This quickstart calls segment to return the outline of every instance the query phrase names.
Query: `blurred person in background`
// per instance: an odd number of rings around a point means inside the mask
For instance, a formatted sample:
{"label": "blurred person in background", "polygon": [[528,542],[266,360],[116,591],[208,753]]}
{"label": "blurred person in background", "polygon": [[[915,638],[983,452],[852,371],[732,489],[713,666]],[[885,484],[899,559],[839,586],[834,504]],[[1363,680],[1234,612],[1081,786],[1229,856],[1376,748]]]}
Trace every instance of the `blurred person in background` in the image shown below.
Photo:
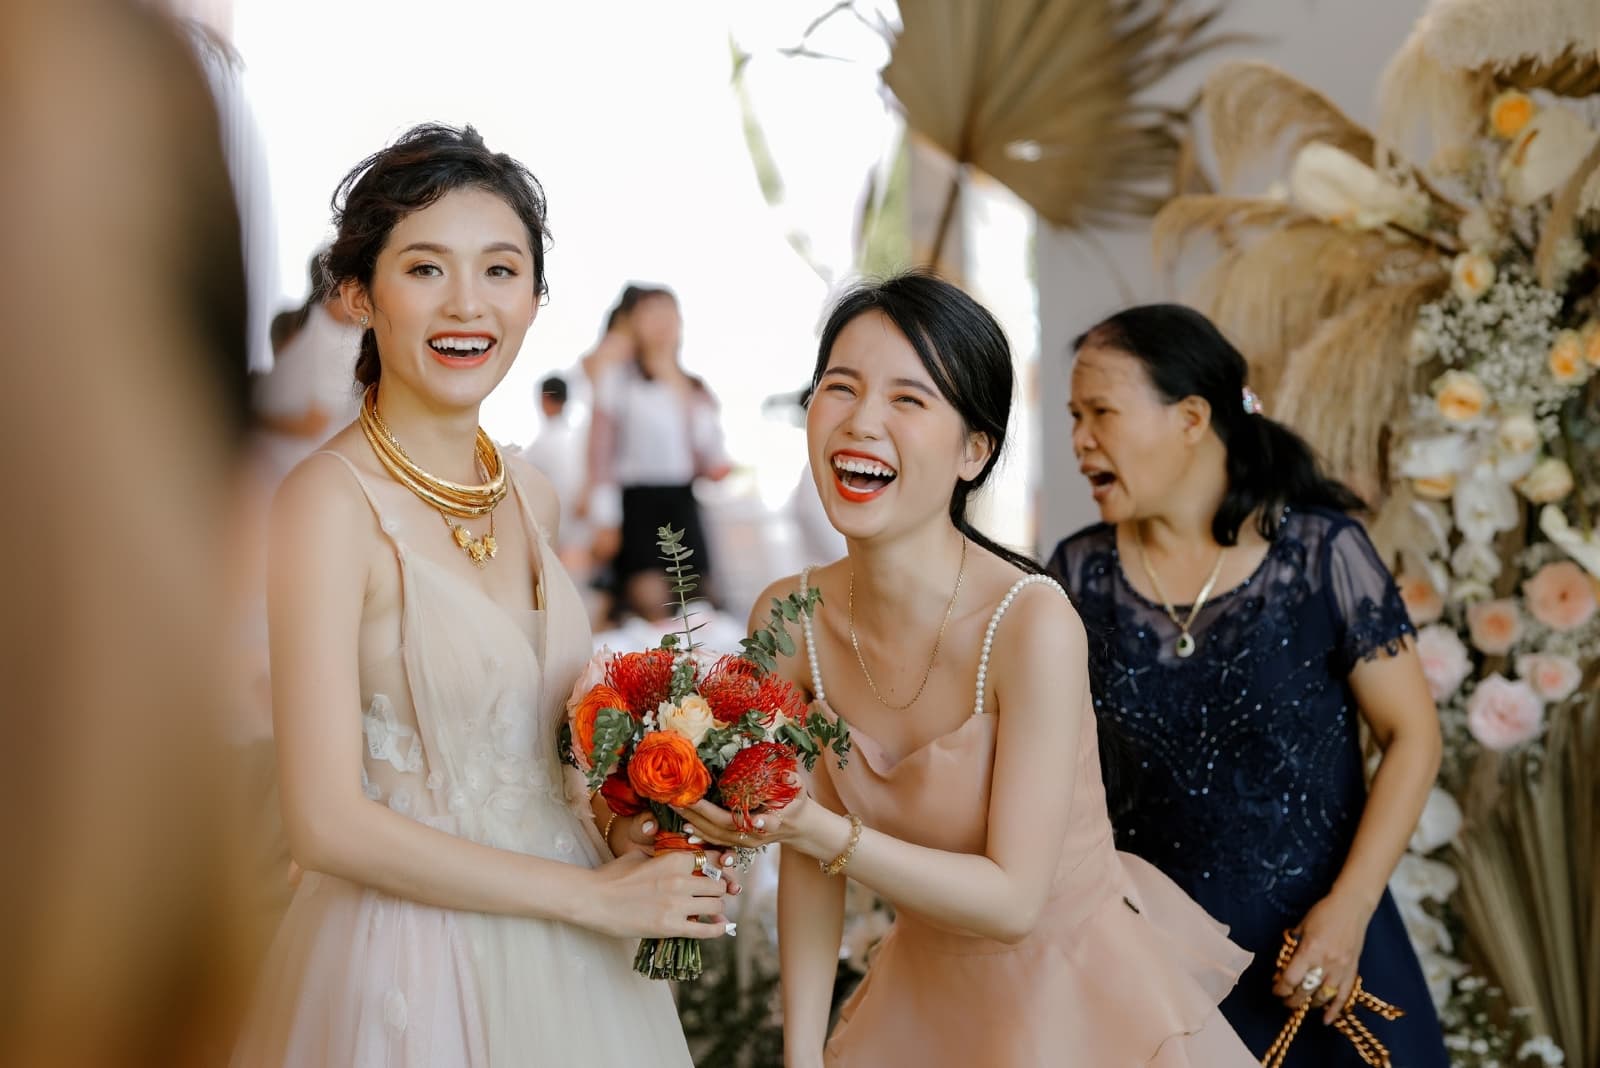
{"label": "blurred person in background", "polygon": [[255,444],[265,470],[274,483],[314,450],[319,442],[355,418],[358,395],[353,384],[353,371],[361,335],[336,294],[323,282],[320,250],[309,263],[307,296],[301,306],[275,315],[271,327],[274,361],[270,371],[254,376],[252,399],[258,431]]}
{"label": "blurred person in background", "polygon": [[589,624],[575,588],[550,546],[561,521],[555,490],[534,468],[501,453],[478,424],[481,403],[510,370],[546,293],[544,193],[523,164],[487,148],[475,130],[424,124],[354,167],[334,194],[337,236],[326,258],[329,279],[363,330],[355,374],[365,391],[358,417],[288,475],[272,507],[268,596],[274,721],[284,825],[302,877],[268,958],[234,1065],[487,1066],[567,1063],[690,1065],[670,990],[632,970],[633,940],[643,936],[721,937],[727,883],[694,875],[705,855],[643,856],[645,816],[617,819],[600,796],[567,788],[555,747],[566,700],[591,656]]}
{"label": "blurred person in background", "polygon": [[553,374],[542,380],[539,387],[541,426],[534,438],[519,454],[549,479],[560,501],[561,525],[557,547],[558,555],[581,588],[587,580],[592,569],[591,543],[587,523],[578,516],[578,505],[587,485],[586,469],[587,425],[572,416],[567,379]]}
{"label": "blurred person in background", "polygon": [[691,564],[700,576],[701,595],[711,595],[715,567],[694,487],[697,479],[721,480],[732,470],[724,445],[717,402],[702,380],[687,373],[681,362],[682,321],[676,298],[668,289],[629,286],[619,307],[624,328],[633,345],[633,359],[614,357],[602,365],[594,381],[594,413],[590,429],[591,516],[597,528],[596,555],[610,560],[613,589],[621,608],[653,623],[670,617],[671,587],[659,556],[657,529],[666,525],[685,532],[684,544],[695,553]]}
{"label": "blurred person in background", "polygon": [[0,365],[0,460],[23,511],[0,537],[9,569],[0,606],[0,675],[7,689],[0,720],[0,797],[8,814],[0,834],[6,876],[0,887],[0,1064],[177,1066],[214,1063],[226,1053],[257,936],[243,907],[230,751],[221,740],[221,711],[232,698],[227,648],[241,555],[252,533],[233,510],[247,418],[245,279],[237,216],[216,110],[186,30],[144,4],[116,0],[23,0],[0,6],[0,119],[12,156],[0,173],[0,302],[8,350]]}

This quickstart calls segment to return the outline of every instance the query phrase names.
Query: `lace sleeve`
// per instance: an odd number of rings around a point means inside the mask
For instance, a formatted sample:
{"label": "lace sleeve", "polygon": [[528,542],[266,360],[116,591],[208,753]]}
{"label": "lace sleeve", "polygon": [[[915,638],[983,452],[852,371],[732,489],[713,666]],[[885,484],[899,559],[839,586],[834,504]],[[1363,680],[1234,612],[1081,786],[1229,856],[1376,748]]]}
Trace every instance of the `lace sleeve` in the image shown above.
{"label": "lace sleeve", "polygon": [[1351,521],[1332,533],[1327,547],[1326,590],[1337,620],[1337,641],[1336,660],[1341,671],[1347,673],[1363,661],[1399,654],[1405,637],[1416,633],[1392,576],[1360,525]]}

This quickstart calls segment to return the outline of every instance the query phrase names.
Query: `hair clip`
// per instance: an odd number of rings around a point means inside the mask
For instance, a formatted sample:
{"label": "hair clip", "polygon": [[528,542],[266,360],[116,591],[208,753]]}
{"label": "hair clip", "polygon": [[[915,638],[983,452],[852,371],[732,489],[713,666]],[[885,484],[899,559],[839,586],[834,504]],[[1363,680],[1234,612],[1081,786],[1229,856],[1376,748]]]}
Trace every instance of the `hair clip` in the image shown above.
{"label": "hair clip", "polygon": [[1246,386],[1242,388],[1242,408],[1249,415],[1264,415],[1264,409],[1259,398],[1250,387]]}

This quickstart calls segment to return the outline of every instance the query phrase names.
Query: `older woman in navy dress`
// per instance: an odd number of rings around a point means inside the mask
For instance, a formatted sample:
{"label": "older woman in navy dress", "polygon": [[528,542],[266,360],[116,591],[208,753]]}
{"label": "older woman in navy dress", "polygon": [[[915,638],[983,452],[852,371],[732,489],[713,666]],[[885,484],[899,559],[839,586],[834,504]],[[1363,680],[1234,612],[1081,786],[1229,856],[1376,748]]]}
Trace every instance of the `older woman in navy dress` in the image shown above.
{"label": "older woman in navy dress", "polygon": [[[1298,1003],[1319,1006],[1290,1048],[1286,1068],[1355,1068],[1363,1063],[1352,1045],[1331,1026],[1356,981],[1406,1012],[1394,1022],[1354,1010],[1390,1050],[1395,1068],[1447,1068],[1448,1059],[1424,978],[1386,884],[1419,817],[1436,772],[1441,747],[1436,713],[1411,643],[1412,630],[1393,582],[1360,525],[1347,515],[1361,504],[1347,488],[1320,475],[1306,443],[1266,416],[1245,384],[1246,362],[1207,319],[1186,307],[1158,305],[1124,310],[1079,338],[1072,378],[1073,445],[1105,521],[1062,541],[1050,562],[1089,628],[1091,674],[1117,846],[1152,861],[1230,929],[1232,939],[1257,955],[1221,1010],[1254,1053],[1264,1054]],[[1359,737],[1362,720],[1385,755],[1368,794]],[[1283,976],[1275,975],[1283,933],[1293,929],[1301,940]]]}

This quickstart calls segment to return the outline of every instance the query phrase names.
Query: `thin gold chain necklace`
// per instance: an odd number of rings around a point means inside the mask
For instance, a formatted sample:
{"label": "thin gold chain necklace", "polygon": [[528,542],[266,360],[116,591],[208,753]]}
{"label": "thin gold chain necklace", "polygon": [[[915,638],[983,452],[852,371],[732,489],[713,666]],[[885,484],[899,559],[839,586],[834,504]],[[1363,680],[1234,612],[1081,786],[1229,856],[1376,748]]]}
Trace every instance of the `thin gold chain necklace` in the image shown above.
{"label": "thin gold chain necklace", "polygon": [[865,662],[858,640],[854,620],[854,571],[852,566],[849,580],[848,613],[849,635],[858,664],[874,697],[885,707],[894,712],[905,711],[914,705],[922,694],[929,680],[964,579],[968,540],[963,536],[960,563],[957,578],[934,644],[933,650],[919,687],[908,702],[900,705],[891,704],[878,689]]}
{"label": "thin gold chain necklace", "polygon": [[1196,642],[1190,632],[1190,628],[1212,592],[1219,578],[1227,549],[1226,545],[1221,548],[1209,576],[1190,609],[1187,618],[1180,618],[1149,561],[1140,529],[1136,520],[1133,525],[1135,543],[1142,567],[1161,601],[1165,612],[1180,631],[1175,647],[1176,656],[1185,660],[1196,650]]}
{"label": "thin gold chain necklace", "polygon": [[[375,389],[369,388],[360,409],[358,422],[380,462],[395,479],[439,512],[456,545],[481,569],[497,552],[493,511],[508,492],[506,472],[497,447],[480,427],[477,434],[475,464],[486,482],[480,486],[457,484],[431,475],[412,461],[377,412]],[[452,515],[461,518],[489,517],[488,533],[476,539],[463,524],[452,521]]]}

